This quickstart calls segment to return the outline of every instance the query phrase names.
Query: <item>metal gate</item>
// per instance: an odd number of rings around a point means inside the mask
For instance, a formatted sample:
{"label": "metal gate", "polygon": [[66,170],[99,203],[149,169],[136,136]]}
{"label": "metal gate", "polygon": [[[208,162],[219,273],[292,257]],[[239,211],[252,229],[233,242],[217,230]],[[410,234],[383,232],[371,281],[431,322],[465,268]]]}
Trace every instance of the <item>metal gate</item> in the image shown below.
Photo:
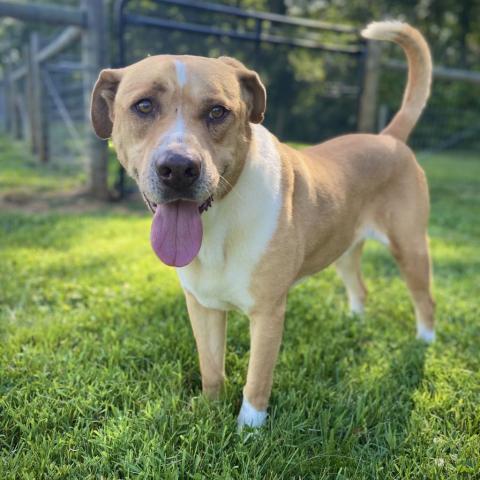
{"label": "metal gate", "polygon": [[[309,19],[241,9],[236,7],[199,1],[183,0],[154,0],[148,3],[135,0],[117,0],[114,5],[115,51],[114,67],[121,67],[138,60],[149,54],[169,53],[211,56],[226,55],[234,56],[259,72],[267,86],[269,102],[265,124],[272,132],[289,141],[309,143],[356,130],[366,54],[366,45],[356,28]],[[322,91],[308,104],[303,96],[303,103],[312,106],[308,112],[295,112],[295,99],[305,94],[308,78],[299,81],[286,66],[296,52],[300,55],[308,54],[313,59],[323,59],[327,73],[322,84]],[[124,178],[121,172],[118,188],[123,191]],[[318,123],[318,134],[315,128],[304,123],[309,121]],[[298,115],[298,121],[292,120],[292,116]],[[145,31],[152,32],[145,36]]]}

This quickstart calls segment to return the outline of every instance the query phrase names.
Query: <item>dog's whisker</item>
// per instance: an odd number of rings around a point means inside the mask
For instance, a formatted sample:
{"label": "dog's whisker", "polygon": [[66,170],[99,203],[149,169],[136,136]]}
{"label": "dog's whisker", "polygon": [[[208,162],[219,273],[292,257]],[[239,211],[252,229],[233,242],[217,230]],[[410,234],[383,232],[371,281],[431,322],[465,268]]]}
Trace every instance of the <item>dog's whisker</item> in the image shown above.
{"label": "dog's whisker", "polygon": [[236,191],[231,183],[222,175],[220,175],[219,178],[220,181],[225,183],[223,184],[230,188],[230,191],[236,195],[239,199],[243,201],[244,199],[241,194],[240,194]]}

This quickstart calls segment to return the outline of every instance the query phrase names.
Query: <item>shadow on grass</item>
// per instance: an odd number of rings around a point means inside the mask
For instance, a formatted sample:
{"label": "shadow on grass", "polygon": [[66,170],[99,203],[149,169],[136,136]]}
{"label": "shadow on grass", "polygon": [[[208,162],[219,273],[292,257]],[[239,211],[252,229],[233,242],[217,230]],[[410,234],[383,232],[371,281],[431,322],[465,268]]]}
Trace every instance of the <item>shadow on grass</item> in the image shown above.
{"label": "shadow on grass", "polygon": [[[397,456],[408,438],[411,426],[410,418],[415,407],[414,398],[423,381],[427,346],[409,336],[414,330],[402,336],[398,322],[389,332],[388,325],[401,319],[404,313],[392,307],[390,311],[378,314],[378,318],[368,316],[364,319],[347,314],[344,290],[338,291],[339,282],[334,272],[329,270],[314,278],[292,292],[288,306],[286,332],[272,397],[273,432],[281,430],[285,436],[284,442],[297,445],[298,449],[284,473],[286,479],[316,473],[321,477],[327,470],[333,477],[342,470],[350,479],[355,471],[359,474],[358,478],[383,478],[379,472]],[[414,323],[413,312],[409,316]],[[324,296],[319,303],[319,295]]]}
{"label": "shadow on grass", "polygon": [[402,344],[390,361],[389,367],[385,374],[377,381],[378,394],[381,401],[375,423],[369,426],[376,435],[371,439],[380,453],[377,465],[384,465],[395,459],[409,434],[411,416],[415,406],[413,396],[423,382],[425,358],[428,346],[418,340],[411,340]]}
{"label": "shadow on grass", "polygon": [[[349,476],[340,478],[385,478],[382,473],[393,470],[390,465],[401,453],[410,433],[412,413],[415,407],[414,396],[423,381],[426,347],[415,341],[410,341],[401,345],[389,359],[389,365],[382,376],[359,384],[348,375],[334,386],[336,393],[328,397],[330,403],[317,412],[318,420],[316,426],[309,431],[305,431],[301,440],[297,439],[298,444],[307,444],[311,451],[309,460],[285,472],[287,479],[297,475],[308,475],[316,472],[320,475],[328,471],[334,476],[341,471],[348,472]],[[355,386],[348,386],[352,379]]]}

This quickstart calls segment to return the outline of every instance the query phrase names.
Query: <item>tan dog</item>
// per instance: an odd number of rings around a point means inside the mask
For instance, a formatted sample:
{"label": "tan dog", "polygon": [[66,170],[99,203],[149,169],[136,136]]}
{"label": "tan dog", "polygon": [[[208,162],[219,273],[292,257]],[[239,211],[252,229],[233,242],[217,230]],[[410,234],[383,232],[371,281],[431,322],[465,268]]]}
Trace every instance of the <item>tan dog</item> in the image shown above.
{"label": "tan dog", "polygon": [[120,162],[134,178],[154,216],[151,235],[153,249],[165,263],[177,266],[198,348],[204,394],[216,398],[223,386],[227,310],[237,309],[250,316],[251,352],[242,406],[238,420],[239,425],[259,426],[265,421],[273,373],[281,341],[287,294],[293,283],[334,263],[347,288],[351,311],[362,313],[366,294],[360,271],[360,258],[365,237],[373,237],[388,245],[409,287],[415,307],[418,337],[430,342],[434,339],[434,304],[430,291],[430,265],[427,234],[429,203],[426,177],[405,142],[419,117],[429,95],[432,65],[428,46],[419,32],[401,22],[373,22],[362,34],[367,38],[395,41],[404,48],[409,64],[408,84],[401,109],[381,135],[354,134],[341,137],[299,152],[280,142],[261,125],[266,105],[266,92],[257,74],[231,58],[214,59],[190,56],[153,56],[123,69],[102,71],[92,96],[92,120],[96,133],[103,138],[112,137]]}

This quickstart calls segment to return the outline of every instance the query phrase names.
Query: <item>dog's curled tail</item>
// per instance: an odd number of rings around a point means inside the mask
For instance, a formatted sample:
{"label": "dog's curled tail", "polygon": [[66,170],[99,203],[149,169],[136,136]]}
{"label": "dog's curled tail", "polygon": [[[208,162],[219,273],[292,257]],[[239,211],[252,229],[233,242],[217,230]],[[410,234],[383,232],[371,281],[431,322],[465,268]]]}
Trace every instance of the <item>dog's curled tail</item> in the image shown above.
{"label": "dog's curled tail", "polygon": [[408,79],[401,108],[392,120],[381,133],[391,135],[405,142],[418,120],[429,96],[432,76],[432,63],[430,51],[427,43],[419,31],[405,23],[397,21],[383,21],[370,23],[361,33],[363,37],[370,39],[391,41],[400,45],[405,52],[408,62]]}

